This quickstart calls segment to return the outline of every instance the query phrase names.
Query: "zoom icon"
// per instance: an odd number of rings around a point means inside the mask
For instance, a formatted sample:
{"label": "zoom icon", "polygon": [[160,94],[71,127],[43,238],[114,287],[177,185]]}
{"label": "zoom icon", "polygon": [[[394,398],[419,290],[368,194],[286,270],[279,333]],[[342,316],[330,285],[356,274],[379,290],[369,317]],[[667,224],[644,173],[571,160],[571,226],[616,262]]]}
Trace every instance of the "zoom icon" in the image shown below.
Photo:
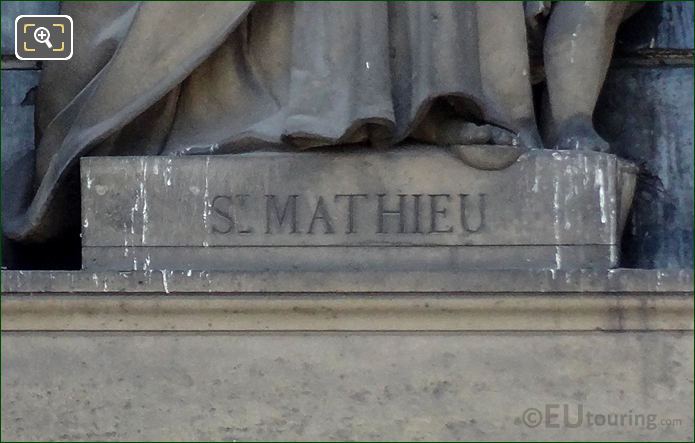
{"label": "zoom icon", "polygon": [[73,54],[73,22],[71,17],[67,15],[19,15],[15,21],[15,56],[21,60],[69,60]]}

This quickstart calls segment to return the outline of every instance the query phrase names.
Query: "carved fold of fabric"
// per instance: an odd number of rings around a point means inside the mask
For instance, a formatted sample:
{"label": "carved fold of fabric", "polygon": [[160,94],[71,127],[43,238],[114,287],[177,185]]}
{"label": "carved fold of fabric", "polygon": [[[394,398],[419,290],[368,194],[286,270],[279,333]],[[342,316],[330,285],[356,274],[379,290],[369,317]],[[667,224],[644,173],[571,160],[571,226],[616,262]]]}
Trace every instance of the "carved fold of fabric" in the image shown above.
{"label": "carved fold of fabric", "polygon": [[[114,51],[112,45],[86,46],[87,53],[92,55],[78,64],[68,63],[57,65],[43,75],[39,88],[38,108],[53,94],[60,95],[63,89],[82,85],[82,74],[92,71],[94,76],[70,99],[55,99],[54,104],[64,104],[60,110],[55,109],[42,134],[36,150],[36,170],[33,189],[17,192],[26,193],[27,198],[17,199],[18,205],[3,208],[3,230],[12,239],[38,241],[59,235],[69,225],[79,221],[79,212],[65,202],[79,199],[77,182],[71,180],[77,170],[79,158],[89,154],[102,142],[122,130],[173,90],[222,43],[248,12],[252,2],[168,2],[139,4],[132,20],[118,21],[127,30]],[[121,13],[100,15],[113,6],[106,2],[98,2],[87,7],[81,3],[63,5],[63,12],[74,14],[83,11],[93,23],[102,19],[102,26],[86,27],[84,38],[78,37],[78,41],[99,42],[99,33],[121,18]],[[140,120],[142,138],[163,138],[147,130],[153,128]],[[104,59],[108,59],[101,69],[95,69]],[[199,32],[188,32],[191,27]],[[75,52],[81,48],[75,44]]]}
{"label": "carved fold of fabric", "polygon": [[16,208],[6,218],[5,231],[14,238],[43,238],[55,234],[67,216],[55,201],[76,198],[76,190],[64,184],[68,173],[76,168],[79,157],[86,155],[132,155],[232,153],[262,148],[291,149],[354,143],[393,144],[405,139],[425,116],[438,98],[444,98],[460,117],[481,123],[488,122],[516,131],[533,115],[528,77],[523,7],[521,3],[443,2],[374,2],[355,4],[332,2],[262,3],[251,8],[252,2],[164,2],[133,4],[97,2],[87,7],[83,4],[68,5],[63,9],[82,23],[75,43],[76,63],[54,64],[46,69],[39,90],[39,126],[41,137],[36,160],[35,192],[28,207]]}
{"label": "carved fold of fabric", "polygon": [[362,142],[368,141],[372,133],[391,140],[393,134],[394,116],[389,66],[388,13],[387,3],[361,3],[359,7],[338,2],[319,4],[312,3],[259,4],[245,21],[213,55],[184,82],[177,116],[166,152],[206,153],[246,150],[260,142],[279,144],[285,142],[303,147]]}
{"label": "carved fold of fabric", "polygon": [[[478,5],[474,2],[363,2],[357,7],[343,2],[258,4],[245,21],[183,84],[175,122],[164,153],[212,153],[245,151],[262,146],[286,144],[301,148],[353,143],[394,144],[406,138],[423,118],[436,98],[446,97],[454,106],[459,116],[478,122],[488,122],[519,131],[518,119],[533,117],[528,71],[518,67],[528,65],[523,8],[519,3]],[[521,96],[523,116],[515,115],[501,99],[511,91]],[[501,39],[513,41],[512,48],[495,50]],[[513,76],[519,77],[511,86],[501,85]],[[490,20],[504,29],[488,29]],[[480,30],[480,20],[487,29]]]}

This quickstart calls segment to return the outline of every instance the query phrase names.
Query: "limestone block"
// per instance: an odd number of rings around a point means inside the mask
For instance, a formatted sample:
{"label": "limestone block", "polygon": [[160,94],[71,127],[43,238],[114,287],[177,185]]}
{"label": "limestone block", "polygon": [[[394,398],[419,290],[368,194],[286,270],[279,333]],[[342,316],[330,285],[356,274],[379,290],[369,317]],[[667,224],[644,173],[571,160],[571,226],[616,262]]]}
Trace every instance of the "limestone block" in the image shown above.
{"label": "limestone block", "polygon": [[155,269],[239,270],[426,270],[476,268],[608,268],[617,265],[620,234],[632,196],[636,168],[612,155],[594,153],[538,151],[525,155],[505,170],[485,171],[466,166],[445,148],[411,147],[389,151],[368,150],[321,153],[259,153],[224,156],[93,158],[82,159],[83,268],[90,269],[140,270]]}

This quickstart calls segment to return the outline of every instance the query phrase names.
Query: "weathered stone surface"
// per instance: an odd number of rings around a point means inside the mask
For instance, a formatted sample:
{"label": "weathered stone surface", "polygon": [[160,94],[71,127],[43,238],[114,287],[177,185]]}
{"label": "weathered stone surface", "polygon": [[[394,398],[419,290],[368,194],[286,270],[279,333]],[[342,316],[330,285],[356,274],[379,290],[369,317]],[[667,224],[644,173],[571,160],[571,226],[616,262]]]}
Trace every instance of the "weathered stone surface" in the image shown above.
{"label": "weathered stone surface", "polygon": [[429,331],[597,331],[689,330],[693,328],[693,308],[692,293],[638,294],[564,294],[454,294],[410,293],[406,297],[401,294],[353,294],[347,298],[344,294],[245,294],[221,295],[176,293],[166,296],[162,294],[136,297],[122,294],[95,294],[88,297],[65,294],[2,297],[2,329],[13,331],[30,331],[38,329],[45,331],[147,331],[156,330],[186,332],[196,331],[221,332],[264,331],[372,331],[376,332]]}
{"label": "weathered stone surface", "polygon": [[649,2],[636,14],[623,25],[616,38],[616,50],[623,53],[643,50],[660,49],[693,49],[694,32],[694,6],[692,1],[664,1],[662,2]]}
{"label": "weathered stone surface", "polygon": [[186,271],[74,272],[8,271],[3,273],[2,326],[5,330],[31,330],[39,326],[41,330],[75,331],[94,330],[125,331],[156,330],[179,331],[265,331],[269,330],[302,331],[508,331],[683,330],[693,328],[693,276],[691,271],[622,270],[603,271],[509,270],[505,271],[409,272],[200,272]]}
{"label": "weathered stone surface", "polygon": [[693,184],[694,180],[693,133],[694,124],[693,107],[693,66],[684,67],[624,67],[610,70],[595,116],[597,128],[604,137],[611,142],[613,152],[640,165],[641,172],[638,178],[634,204],[623,240],[623,259],[621,266],[643,268],[693,268]]}
{"label": "weathered stone surface", "polygon": [[[7,70],[3,69],[1,73],[2,77],[2,102],[1,153],[1,164],[3,180],[2,195],[3,208],[25,198],[23,194],[24,187],[21,181],[8,180],[10,170],[17,172],[17,176],[26,180],[33,177],[34,133],[34,114],[33,89],[37,85],[39,77],[39,71],[31,70]],[[19,260],[16,258],[18,245],[2,237],[2,256],[3,266],[12,266]],[[5,2],[3,2],[3,30],[5,26]],[[3,46],[5,38],[3,31]]]}
{"label": "weathered stone surface", "polygon": [[458,294],[558,294],[577,293],[597,295],[612,295],[650,293],[661,295],[684,293],[688,294],[693,292],[693,270],[641,270],[633,269],[556,271],[552,269],[540,270],[525,269],[521,270],[459,270],[448,272],[411,271],[309,272],[269,272],[183,271],[134,271],[126,272],[104,271],[2,271],[2,293],[6,295],[36,295],[48,293],[58,294],[151,295],[172,293],[187,294],[345,294],[386,294],[429,293]]}
{"label": "weathered stone surface", "polygon": [[[26,333],[5,333],[2,342],[2,441],[31,440],[103,441],[108,440],[338,440],[496,440],[689,441],[693,439],[692,331],[602,333],[417,333],[231,334],[143,332],[132,334],[88,332],[66,334],[34,331]],[[589,423],[586,413],[641,416],[641,421],[619,425]],[[523,424],[524,411],[530,408],[561,414],[533,427]],[[564,425],[576,423],[579,407],[584,417],[579,427]]]}
{"label": "weathered stone surface", "polygon": [[35,70],[2,70],[2,164],[4,168],[18,156],[28,151],[34,151],[34,101],[31,91],[38,83],[40,72]]}
{"label": "weathered stone surface", "polygon": [[235,272],[183,271],[77,272],[7,271],[2,274],[2,327],[6,330],[31,330],[40,325],[41,330],[74,331],[92,330],[127,331],[156,330],[179,331],[323,331],[507,331],[684,330],[693,328],[693,271],[621,270],[595,271],[524,270],[433,272]]}
{"label": "weathered stone surface", "polygon": [[596,126],[602,136],[610,141],[613,152],[640,165],[642,170],[638,180],[634,205],[623,239],[621,266],[644,268],[691,268],[693,264],[693,56],[694,2],[668,2],[649,3],[623,26],[617,37],[616,50],[619,56],[608,74],[595,114]]}
{"label": "weathered stone surface", "polygon": [[176,158],[146,157],[82,159],[83,267],[88,269],[319,270],[421,270],[474,268],[583,267],[610,267],[616,265],[621,226],[631,199],[635,168],[611,155],[594,153],[535,151],[502,171],[482,171],[467,166],[444,148],[413,147],[399,150],[316,153],[261,153],[226,156]]}
{"label": "weathered stone surface", "polygon": [[[2,273],[2,363],[1,436],[3,440],[417,440],[559,440],[689,440],[693,432],[692,378],[693,350],[692,271],[622,270],[527,270],[448,272],[288,272],[266,273],[164,271],[111,272],[39,272],[6,271]],[[639,416],[639,422],[612,425],[591,423],[586,413]],[[537,425],[529,408],[537,408],[546,420]],[[564,425],[576,423],[579,408],[583,418],[580,426]]]}

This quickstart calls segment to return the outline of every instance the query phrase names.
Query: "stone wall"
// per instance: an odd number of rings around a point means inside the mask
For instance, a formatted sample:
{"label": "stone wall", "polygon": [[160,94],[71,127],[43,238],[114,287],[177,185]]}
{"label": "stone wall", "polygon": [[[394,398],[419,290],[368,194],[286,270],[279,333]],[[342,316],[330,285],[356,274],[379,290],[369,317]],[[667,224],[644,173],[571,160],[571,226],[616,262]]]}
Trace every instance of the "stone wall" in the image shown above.
{"label": "stone wall", "polygon": [[126,440],[336,440],[411,441],[476,440],[693,441],[693,323],[692,272],[644,270],[580,271],[518,271],[416,272],[255,273],[146,271],[126,272],[3,271],[2,323],[1,434],[3,440],[121,441]]}
{"label": "stone wall", "polygon": [[[692,331],[644,333],[466,333],[330,334],[312,335],[277,333],[219,334],[132,334],[84,333],[7,334],[2,339],[3,367],[2,435],[4,440],[81,441],[350,441],[486,441],[565,441],[692,441],[692,392],[680,381],[692,375]],[[635,421],[653,416],[650,427],[635,425],[589,424],[586,413],[613,417],[623,415]],[[536,425],[534,411],[559,415]],[[568,430],[564,421],[579,425]]]}

